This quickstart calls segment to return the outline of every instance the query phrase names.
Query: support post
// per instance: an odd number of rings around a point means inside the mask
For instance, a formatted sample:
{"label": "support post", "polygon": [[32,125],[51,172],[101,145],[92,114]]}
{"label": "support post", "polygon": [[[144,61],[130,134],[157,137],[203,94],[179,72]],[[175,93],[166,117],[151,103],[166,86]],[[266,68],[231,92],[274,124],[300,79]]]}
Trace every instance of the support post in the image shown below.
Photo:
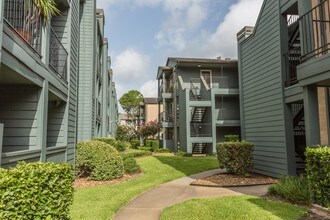
{"label": "support post", "polygon": [[47,161],[46,160],[46,156],[47,138],[47,134],[48,114],[48,99],[49,85],[48,81],[44,80],[43,84],[43,88],[41,90],[39,95],[38,112],[38,127],[37,132],[38,130],[38,135],[37,146],[39,146],[41,150],[41,156],[40,160],[43,162]]}

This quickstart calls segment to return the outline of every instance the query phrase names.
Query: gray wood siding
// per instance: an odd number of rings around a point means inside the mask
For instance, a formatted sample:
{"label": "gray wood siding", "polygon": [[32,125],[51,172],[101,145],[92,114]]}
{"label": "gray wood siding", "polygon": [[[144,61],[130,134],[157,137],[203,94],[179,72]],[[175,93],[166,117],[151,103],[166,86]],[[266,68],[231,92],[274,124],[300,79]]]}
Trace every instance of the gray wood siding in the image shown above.
{"label": "gray wood siding", "polygon": [[48,115],[47,136],[47,147],[63,146],[66,144],[64,139],[65,137],[65,132],[64,128],[65,124],[64,125],[66,103],[56,104],[56,101],[49,101],[48,108]]}
{"label": "gray wood siding", "polygon": [[68,117],[67,121],[68,125],[67,132],[67,145],[68,143],[67,152],[67,161],[73,163],[75,159],[75,149],[77,134],[76,135],[77,130],[76,125],[77,127],[77,119],[78,89],[78,85],[79,59],[79,31],[80,33],[79,26],[79,8],[80,0],[72,0],[71,5],[69,19],[70,17],[70,27],[69,25],[70,32],[70,36],[68,36],[70,40],[70,47],[69,49],[70,53],[69,57],[70,69],[69,68],[70,73],[68,81],[70,90],[68,102]]}
{"label": "gray wood siding", "polygon": [[242,89],[244,116],[244,127],[245,139],[254,144],[255,144],[254,156],[255,160],[255,169],[257,172],[278,177],[288,173],[284,114],[283,103],[284,105],[282,84],[281,77],[281,54],[280,50],[281,46],[280,39],[280,28],[279,0],[265,0],[256,28],[255,33],[241,44],[239,52],[240,54]]}
{"label": "gray wood siding", "polygon": [[90,140],[92,138],[92,134],[94,134],[95,116],[95,71],[96,73],[95,64],[95,57],[96,51],[95,47],[96,41],[95,33],[96,27],[96,1],[86,1],[80,5],[80,35],[79,58],[79,87],[78,110],[78,122],[77,126],[78,134],[78,141],[86,140]]}
{"label": "gray wood siding", "polygon": [[9,152],[33,149],[37,148],[37,118],[38,94],[39,88],[32,86],[19,86],[15,87],[11,86],[4,86],[2,85],[0,89],[0,98],[1,102],[0,109],[0,123],[4,124],[3,147],[3,152]]}

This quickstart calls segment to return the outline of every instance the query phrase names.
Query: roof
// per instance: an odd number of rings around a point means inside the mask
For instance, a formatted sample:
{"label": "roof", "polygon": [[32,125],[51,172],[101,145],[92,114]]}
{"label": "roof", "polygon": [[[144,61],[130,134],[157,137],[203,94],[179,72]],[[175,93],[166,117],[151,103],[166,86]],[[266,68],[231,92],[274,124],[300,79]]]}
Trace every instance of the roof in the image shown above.
{"label": "roof", "polygon": [[203,64],[210,63],[214,63],[221,64],[237,62],[237,60],[229,58],[225,58],[219,57],[215,59],[207,58],[183,58],[173,57],[169,57],[168,60],[168,64],[171,61],[175,61],[178,63],[176,64],[183,63],[205,63]]}
{"label": "roof", "polygon": [[156,98],[152,98],[148,97],[150,98],[144,98],[144,104],[158,104],[158,99]]}

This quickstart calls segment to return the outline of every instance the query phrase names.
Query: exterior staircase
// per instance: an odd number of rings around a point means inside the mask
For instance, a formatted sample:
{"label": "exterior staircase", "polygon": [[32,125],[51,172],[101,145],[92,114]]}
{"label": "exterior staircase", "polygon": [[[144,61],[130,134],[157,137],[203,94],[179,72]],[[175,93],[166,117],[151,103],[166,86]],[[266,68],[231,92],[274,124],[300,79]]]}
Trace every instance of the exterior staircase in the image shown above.
{"label": "exterior staircase", "polygon": [[207,108],[205,107],[193,107],[192,111],[191,122],[192,123],[199,123],[203,122],[203,121],[206,111]]}
{"label": "exterior staircase", "polygon": [[296,169],[297,174],[301,174],[304,173],[306,164],[305,163],[305,154],[304,156],[306,145],[305,129],[304,114],[304,108],[303,103],[294,103],[296,104],[292,104],[292,114],[294,115],[293,122],[295,149]]}
{"label": "exterior staircase", "polygon": [[192,154],[195,155],[204,155],[205,152],[204,152],[206,145],[206,143],[194,143],[193,146]]}

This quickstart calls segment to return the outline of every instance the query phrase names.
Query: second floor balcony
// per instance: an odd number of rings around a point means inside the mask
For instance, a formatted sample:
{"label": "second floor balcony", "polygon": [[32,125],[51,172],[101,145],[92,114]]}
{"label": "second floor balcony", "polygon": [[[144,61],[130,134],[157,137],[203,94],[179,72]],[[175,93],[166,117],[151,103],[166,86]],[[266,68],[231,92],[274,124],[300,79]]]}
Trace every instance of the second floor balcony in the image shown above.
{"label": "second floor balcony", "polygon": [[[4,18],[3,16],[4,23],[13,34],[24,44],[40,59],[47,54],[49,58],[49,68],[53,70],[59,77],[65,81],[67,80],[67,62],[68,54],[60,39],[53,28],[49,24],[45,23],[42,15],[38,15],[36,6],[33,0],[5,0],[4,3]],[[50,36],[45,39],[44,36]],[[48,49],[45,45],[49,45]]]}

